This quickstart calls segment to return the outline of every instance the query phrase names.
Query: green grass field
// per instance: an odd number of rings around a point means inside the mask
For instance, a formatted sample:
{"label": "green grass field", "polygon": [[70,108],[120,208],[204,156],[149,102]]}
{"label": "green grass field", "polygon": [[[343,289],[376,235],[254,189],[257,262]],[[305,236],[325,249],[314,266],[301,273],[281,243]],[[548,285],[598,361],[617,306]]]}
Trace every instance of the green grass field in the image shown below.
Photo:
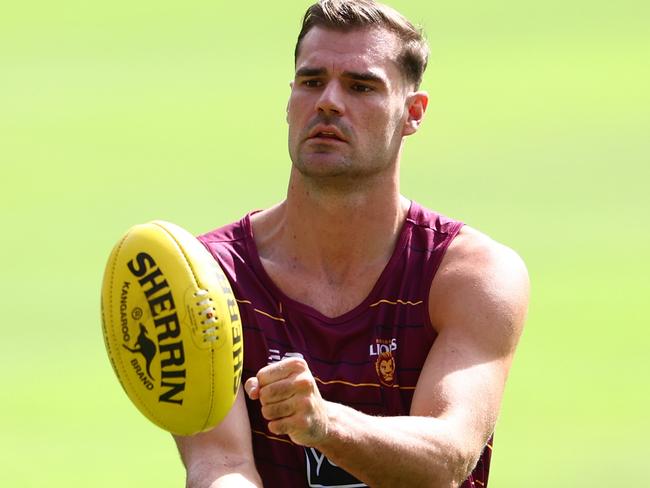
{"label": "green grass field", "polygon": [[[182,487],[184,475],[171,438],[141,417],[120,389],[104,351],[99,318],[99,292],[104,263],[116,238],[132,224],[155,218],[171,220],[198,234],[283,198],[289,168],[284,113],[292,71],[292,49],[305,2],[259,2],[254,5],[193,0],[180,4],[153,2],[84,3],[65,1],[12,3],[0,16],[0,180],[2,333],[0,363],[4,376],[0,407],[3,454],[0,458],[0,485],[15,487]],[[650,45],[648,1],[517,2],[512,0],[466,4],[401,0],[392,4],[426,28],[433,53],[425,85],[432,99],[422,132],[408,141],[402,165],[403,192],[423,204],[460,219],[516,249],[527,260],[532,280],[532,300],[528,322],[509,382],[496,435],[491,484],[494,488],[642,486],[650,432],[649,347],[650,244],[648,183],[650,179]]]}

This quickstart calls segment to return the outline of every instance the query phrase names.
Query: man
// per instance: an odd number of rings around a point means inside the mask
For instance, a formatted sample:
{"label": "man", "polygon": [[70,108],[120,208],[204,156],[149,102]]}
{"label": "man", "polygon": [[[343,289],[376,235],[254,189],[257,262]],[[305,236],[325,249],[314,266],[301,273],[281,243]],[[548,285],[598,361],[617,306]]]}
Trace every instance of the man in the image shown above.
{"label": "man", "polygon": [[368,0],[323,0],[308,9],[295,51],[295,73],[287,109],[291,170],[286,201],[199,238],[227,272],[239,302],[245,337],[244,388],[226,419],[213,430],[192,437],[176,437],[190,487],[299,486],[340,487],[479,487],[487,484],[493,432],[509,367],[523,326],[528,300],[528,279],[524,265],[515,253],[472,229],[407,201],[399,192],[399,162],[403,139],[417,131],[427,107],[427,93],[418,90],[429,52],[418,31],[396,11]]}

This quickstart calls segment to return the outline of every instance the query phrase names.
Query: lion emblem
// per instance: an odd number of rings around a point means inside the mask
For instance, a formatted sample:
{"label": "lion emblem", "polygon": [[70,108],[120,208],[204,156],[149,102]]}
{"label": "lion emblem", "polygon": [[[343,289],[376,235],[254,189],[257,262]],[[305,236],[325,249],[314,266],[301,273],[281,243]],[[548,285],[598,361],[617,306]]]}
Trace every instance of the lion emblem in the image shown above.
{"label": "lion emblem", "polygon": [[382,384],[386,386],[392,386],[394,382],[395,370],[395,360],[390,351],[386,351],[379,354],[375,364],[376,371],[379,378]]}

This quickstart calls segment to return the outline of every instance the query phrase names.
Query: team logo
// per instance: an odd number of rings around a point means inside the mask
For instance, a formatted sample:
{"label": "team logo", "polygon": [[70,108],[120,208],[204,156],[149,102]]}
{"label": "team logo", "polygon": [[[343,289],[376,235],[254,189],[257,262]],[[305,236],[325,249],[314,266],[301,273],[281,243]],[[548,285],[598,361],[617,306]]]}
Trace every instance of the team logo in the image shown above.
{"label": "team logo", "polygon": [[389,386],[393,386],[395,378],[396,362],[393,353],[398,347],[396,338],[389,339],[376,339],[374,344],[370,344],[369,349],[369,355],[372,357],[376,356],[375,365],[376,373],[382,385]]}
{"label": "team logo", "polygon": [[381,352],[377,358],[375,365],[376,371],[381,383],[386,386],[393,386],[395,377],[395,360],[390,349],[389,351]]}
{"label": "team logo", "polygon": [[376,339],[374,344],[370,344],[369,349],[369,356],[377,356],[383,353],[395,351],[397,348],[397,340],[398,339],[394,338],[389,339]]}

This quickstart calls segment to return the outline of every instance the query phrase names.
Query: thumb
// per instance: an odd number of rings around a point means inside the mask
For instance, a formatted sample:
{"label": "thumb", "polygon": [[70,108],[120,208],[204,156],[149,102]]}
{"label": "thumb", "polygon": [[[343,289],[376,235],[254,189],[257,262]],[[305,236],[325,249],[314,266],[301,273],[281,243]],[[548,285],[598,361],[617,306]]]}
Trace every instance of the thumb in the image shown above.
{"label": "thumb", "polygon": [[259,400],[259,383],[257,377],[250,377],[245,383],[244,388],[246,392],[251,400]]}

